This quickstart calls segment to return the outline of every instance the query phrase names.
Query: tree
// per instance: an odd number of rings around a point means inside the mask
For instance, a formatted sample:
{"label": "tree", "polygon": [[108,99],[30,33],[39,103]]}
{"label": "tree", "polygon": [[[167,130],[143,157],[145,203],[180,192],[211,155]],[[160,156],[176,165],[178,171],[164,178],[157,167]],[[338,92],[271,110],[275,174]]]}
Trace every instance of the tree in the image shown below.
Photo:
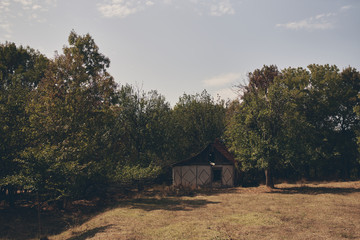
{"label": "tree", "polygon": [[[18,160],[21,153],[28,145],[26,129],[29,125],[29,116],[25,110],[29,102],[29,95],[36,87],[38,83],[43,76],[49,60],[43,55],[36,51],[30,48],[18,47],[13,43],[0,44],[0,134],[1,138],[0,145],[0,193],[8,191],[10,196],[18,189],[23,189],[26,185],[23,177],[19,176],[19,165]],[[13,204],[12,198],[9,204]]]}
{"label": "tree", "polygon": [[32,96],[32,101],[28,108],[31,124],[32,144],[23,154],[24,169],[29,169],[27,173],[32,177],[34,188],[51,196],[46,196],[53,198],[76,198],[84,195],[87,189],[93,184],[106,182],[107,174],[111,160],[112,136],[112,130],[114,122],[114,116],[111,108],[117,102],[116,85],[113,79],[107,71],[110,62],[108,58],[101,54],[92,37],[88,34],[81,36],[72,31],[69,36],[69,47],[64,47],[62,55],[56,55],[54,60],[50,65],[43,79]]}
{"label": "tree", "polygon": [[306,95],[303,88],[307,85],[308,75],[303,69],[287,69],[280,73],[275,66],[265,66],[261,69],[258,69],[249,74],[249,84],[245,86],[245,90],[240,102],[229,120],[226,132],[227,140],[230,150],[234,152],[241,163],[244,170],[257,168],[265,170],[266,186],[273,188],[274,186],[273,174],[275,169],[280,169],[301,159],[306,151],[306,138],[303,134],[307,132],[309,127],[304,116],[302,114],[301,103]]}
{"label": "tree", "polygon": [[318,141],[314,143],[314,148],[318,149],[317,159],[312,163],[317,175],[322,176],[326,175],[338,178],[349,179],[351,170],[356,168],[358,156],[358,151],[356,145],[356,135],[355,131],[359,124],[359,120],[354,111],[354,109],[359,103],[357,96],[360,90],[360,82],[359,73],[353,68],[349,67],[340,72],[336,66],[324,65],[313,65],[308,66],[311,72],[311,78],[309,86],[310,98],[307,116],[310,123],[314,125],[315,129],[314,133],[317,135]]}
{"label": "tree", "polygon": [[170,115],[170,106],[163,96],[154,91],[146,92],[129,85],[122,85],[118,92],[119,98],[118,104],[114,108],[116,119],[116,123],[113,132],[115,133],[116,151],[117,156],[114,163],[116,167],[114,174],[114,181],[121,184],[138,184],[138,188],[142,186],[145,181],[151,181],[159,175],[162,167],[166,165],[168,161],[168,157],[169,147],[171,143],[170,136],[170,129],[168,126]]}
{"label": "tree", "polygon": [[197,153],[209,143],[222,136],[225,128],[225,114],[226,110],[224,101],[220,100],[216,101],[204,90],[201,94],[189,95],[185,94],[180,98],[178,103],[175,105],[172,116],[173,133],[175,137],[175,144],[174,148],[177,152],[173,154],[174,160],[178,161]]}
{"label": "tree", "polygon": [[152,162],[161,165],[166,158],[167,144],[169,141],[169,130],[166,125],[169,120],[170,114],[170,106],[163,96],[154,91],[146,93],[129,85],[123,85],[119,92],[119,101],[117,113],[117,126],[116,131],[119,137],[119,142],[122,146],[123,157],[128,163],[139,164],[143,166],[147,166]]}
{"label": "tree", "polygon": [[233,105],[226,133],[230,149],[234,151],[241,163],[243,169],[265,169],[266,182],[269,187],[273,187],[271,172],[275,169],[279,173],[286,171],[289,167],[300,177],[327,177],[347,179],[358,174],[358,151],[356,147],[356,131],[359,125],[359,119],[353,111],[359,104],[357,97],[359,90],[359,74],[354,68],[346,68],[341,73],[335,65],[308,65],[308,70],[300,68],[288,68],[279,72],[273,67],[266,67],[249,74],[249,84],[244,87],[244,93],[241,97],[241,101]]}

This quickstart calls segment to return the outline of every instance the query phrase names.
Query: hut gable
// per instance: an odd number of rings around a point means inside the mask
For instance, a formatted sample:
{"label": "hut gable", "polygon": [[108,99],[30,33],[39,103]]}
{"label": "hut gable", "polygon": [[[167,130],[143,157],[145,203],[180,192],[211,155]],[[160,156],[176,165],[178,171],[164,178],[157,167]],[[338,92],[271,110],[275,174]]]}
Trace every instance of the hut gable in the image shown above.
{"label": "hut gable", "polygon": [[233,186],[234,182],[234,169],[235,160],[222,143],[217,139],[216,139],[214,143],[211,143],[207,146],[198,154],[190,158],[180,162],[173,165],[173,184],[176,185],[190,186],[194,187],[207,185],[214,186]]}
{"label": "hut gable", "polygon": [[172,166],[178,166],[199,165],[208,165],[212,163],[216,165],[234,165],[235,161],[231,154],[228,151],[224,145],[217,139],[216,139],[214,143],[210,143],[206,148],[196,155],[190,158],[175,164]]}

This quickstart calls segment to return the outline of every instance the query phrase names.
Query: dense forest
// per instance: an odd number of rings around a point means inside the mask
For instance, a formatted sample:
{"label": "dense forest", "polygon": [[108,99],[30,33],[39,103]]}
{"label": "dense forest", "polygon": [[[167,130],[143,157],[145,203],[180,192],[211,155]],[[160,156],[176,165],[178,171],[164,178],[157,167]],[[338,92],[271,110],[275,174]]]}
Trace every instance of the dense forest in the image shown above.
{"label": "dense forest", "polygon": [[157,90],[147,92],[127,84],[117,84],[108,71],[110,60],[101,54],[91,35],[79,35],[73,31],[68,37],[68,46],[63,47],[63,52],[50,59],[30,47],[17,46],[13,43],[0,44],[0,201],[6,200],[9,205],[14,205],[17,193],[37,194],[44,201],[64,201],[90,197],[101,194],[108,185],[140,185],[150,182],[170,181],[170,165],[199,152],[209,143],[220,137],[237,159],[237,167],[242,174],[238,184],[252,184],[266,179],[266,185],[274,187],[274,179],[290,180],[307,179],[358,179],[360,175],[359,153],[360,139],[359,119],[360,111],[358,94],[360,90],[360,74],[356,69],[349,67],[340,71],[336,66],[311,64],[306,68],[289,68],[280,70],[275,66],[264,66],[248,74],[248,84],[236,86],[239,93],[238,99],[231,102],[213,98],[207,91],[193,95],[183,94],[173,108]]}

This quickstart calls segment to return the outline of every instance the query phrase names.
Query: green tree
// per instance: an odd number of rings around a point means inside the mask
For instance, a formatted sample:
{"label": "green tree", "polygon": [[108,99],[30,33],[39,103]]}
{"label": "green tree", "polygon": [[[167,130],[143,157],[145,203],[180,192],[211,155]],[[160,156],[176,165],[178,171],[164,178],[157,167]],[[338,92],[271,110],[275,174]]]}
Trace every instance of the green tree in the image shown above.
{"label": "green tree", "polygon": [[140,182],[153,179],[159,174],[160,168],[168,163],[168,157],[169,147],[171,143],[170,136],[170,129],[167,124],[170,118],[170,106],[163,96],[159,94],[155,91],[151,91],[147,93],[130,85],[122,85],[118,92],[119,98],[117,106],[115,107],[116,123],[114,130],[116,136],[117,152],[116,170],[114,179],[122,183]]}
{"label": "green tree", "polygon": [[307,85],[308,75],[306,71],[302,69],[287,69],[280,73],[275,66],[265,66],[261,69],[258,69],[249,74],[249,83],[244,89],[244,93],[239,104],[235,105],[236,109],[229,120],[226,132],[227,142],[231,149],[236,155],[244,170],[256,168],[265,170],[266,186],[274,188],[273,174],[275,169],[282,169],[286,166],[299,162],[303,158],[307,151],[306,145],[306,137],[310,127],[307,123],[300,103],[303,102],[306,95],[304,89]]}
{"label": "green tree", "polygon": [[[0,193],[8,190],[10,197],[18,189],[22,189],[26,187],[25,179],[19,176],[20,169],[18,161],[20,154],[28,145],[26,129],[29,125],[29,115],[24,111],[29,101],[29,95],[36,87],[38,83],[44,75],[45,70],[48,64],[47,58],[38,52],[30,48],[18,47],[13,43],[0,44],[0,139]],[[13,204],[13,200],[10,198],[10,204]]]}
{"label": "green tree", "polygon": [[358,156],[358,151],[356,145],[356,135],[355,131],[359,123],[358,118],[355,113],[353,108],[360,104],[357,96],[360,90],[359,86],[360,82],[359,73],[353,68],[349,67],[340,72],[336,66],[324,65],[309,65],[311,76],[309,87],[310,98],[308,105],[307,117],[309,122],[315,127],[314,133],[317,137],[317,141],[313,143],[316,150],[316,158],[311,167],[318,176],[334,177],[347,179],[350,177],[352,169],[356,168]]}
{"label": "green tree", "polygon": [[32,181],[35,189],[48,193],[47,197],[56,198],[75,198],[83,196],[88,188],[96,183],[105,183],[107,178],[107,172],[111,167],[111,151],[113,147],[112,138],[112,130],[115,118],[111,107],[117,102],[116,84],[107,71],[110,62],[108,58],[101,54],[92,37],[88,34],[81,36],[72,31],[69,36],[69,47],[64,47],[62,55],[56,55],[54,60],[50,65],[43,79],[32,96],[32,101],[28,108],[31,123],[32,145],[23,154],[24,169],[28,169],[27,175],[33,176]]}
{"label": "green tree", "polygon": [[185,94],[180,98],[178,103],[175,106],[172,113],[172,119],[173,133],[175,137],[175,146],[176,152],[173,153],[174,160],[178,161],[197,153],[209,143],[222,136],[225,128],[225,115],[226,109],[224,101],[222,100],[215,101],[211,95],[204,90],[201,94],[189,95]]}
{"label": "green tree", "polygon": [[146,93],[129,85],[123,85],[119,91],[119,101],[117,115],[117,130],[120,142],[123,146],[124,158],[130,163],[134,163],[146,166],[153,162],[155,162],[160,165],[165,160],[167,151],[166,147],[169,137],[169,133],[166,124],[168,122],[170,115],[170,106],[163,96],[154,91]]}
{"label": "green tree", "polygon": [[360,104],[356,96],[359,92],[359,74],[354,68],[348,68],[340,72],[336,66],[314,64],[308,66],[309,71],[301,68],[289,68],[278,72],[276,68],[264,66],[261,70],[257,69],[249,75],[249,84],[244,87],[244,92],[240,102],[233,104],[226,133],[229,145],[236,154],[242,165],[243,169],[264,169],[266,174],[266,182],[269,187],[273,187],[271,172],[275,169],[278,173],[283,172],[290,167],[299,177],[324,177],[349,178],[349,176],[358,174],[358,151],[356,147],[356,129],[358,129],[359,121],[353,109]]}

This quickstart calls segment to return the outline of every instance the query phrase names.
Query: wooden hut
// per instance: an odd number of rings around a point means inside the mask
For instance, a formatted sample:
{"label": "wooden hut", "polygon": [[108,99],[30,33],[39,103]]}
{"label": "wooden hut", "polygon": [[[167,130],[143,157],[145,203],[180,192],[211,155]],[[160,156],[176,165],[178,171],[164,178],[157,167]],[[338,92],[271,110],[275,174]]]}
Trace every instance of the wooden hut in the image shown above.
{"label": "wooden hut", "polygon": [[210,143],[205,149],[198,154],[190,158],[173,165],[172,171],[173,185],[178,186],[180,185],[194,187],[202,186],[229,187],[234,186],[235,174],[235,161],[233,157],[222,143],[217,138],[214,143]]}

